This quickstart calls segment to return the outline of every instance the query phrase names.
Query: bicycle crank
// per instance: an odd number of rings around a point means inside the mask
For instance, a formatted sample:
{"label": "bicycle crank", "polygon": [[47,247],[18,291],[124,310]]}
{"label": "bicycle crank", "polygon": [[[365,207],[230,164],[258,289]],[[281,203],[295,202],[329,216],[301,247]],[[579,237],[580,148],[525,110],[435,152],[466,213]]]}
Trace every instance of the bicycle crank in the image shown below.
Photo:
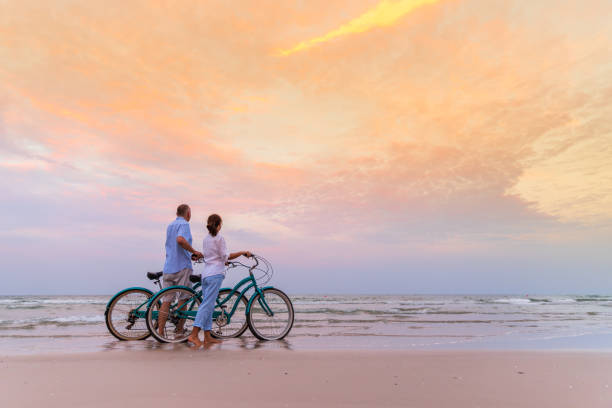
{"label": "bicycle crank", "polygon": [[223,313],[221,314],[219,314],[215,320],[216,323],[219,327],[223,327],[228,324],[228,320],[226,315]]}

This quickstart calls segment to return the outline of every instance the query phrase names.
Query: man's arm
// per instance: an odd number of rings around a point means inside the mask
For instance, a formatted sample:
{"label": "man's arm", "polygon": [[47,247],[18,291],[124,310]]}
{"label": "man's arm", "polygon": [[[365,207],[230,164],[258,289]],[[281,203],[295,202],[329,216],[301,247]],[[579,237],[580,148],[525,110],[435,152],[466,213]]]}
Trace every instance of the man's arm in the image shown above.
{"label": "man's arm", "polygon": [[178,236],[176,240],[179,245],[184,249],[193,254],[196,255],[197,259],[204,257],[202,256],[204,255],[200,252],[192,248],[192,247],[183,236]]}

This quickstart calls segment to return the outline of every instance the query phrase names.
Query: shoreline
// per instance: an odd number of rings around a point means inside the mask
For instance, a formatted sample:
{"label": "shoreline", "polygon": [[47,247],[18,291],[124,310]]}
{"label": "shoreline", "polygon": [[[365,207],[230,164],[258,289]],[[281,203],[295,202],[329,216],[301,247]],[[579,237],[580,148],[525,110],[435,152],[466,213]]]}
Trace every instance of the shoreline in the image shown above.
{"label": "shoreline", "polygon": [[404,406],[427,407],[530,407],[539,406],[574,407],[580,406],[607,407],[612,406],[612,353],[595,351],[521,350],[316,350],[226,350],[215,348],[208,350],[184,348],[140,351],[103,351],[99,352],[0,356],[0,382],[4,391],[0,394],[0,405],[25,407],[48,406],[110,407],[115,406],[158,406],[164,404],[211,403],[217,406],[265,405],[273,407]]}
{"label": "shoreline", "polygon": [[[218,353],[222,354],[259,353],[274,353],[278,352],[290,354],[354,354],[399,354],[408,356],[412,355],[475,354],[523,354],[583,355],[599,354],[612,356],[612,347],[604,349],[550,348],[552,349],[524,348],[412,348],[401,349],[383,348],[385,349],[348,347],[342,348],[301,348],[295,349],[283,347],[271,348],[240,348],[233,346],[218,349],[216,344],[209,350],[203,349],[195,350],[185,342],[177,344],[167,344],[157,343],[157,347],[144,349],[116,348],[72,351],[68,350],[61,350],[14,353],[5,353],[0,349],[0,360],[6,360],[51,359],[85,357],[99,355],[132,354],[148,355],[152,353],[164,353],[182,355],[181,353]],[[128,344],[128,342],[120,342],[120,344]]]}
{"label": "shoreline", "polygon": [[[519,299],[494,295],[482,296],[371,296],[351,295],[331,297],[295,295],[293,299],[296,319],[292,331],[284,342],[262,344],[247,332],[242,336],[224,344],[224,349],[273,349],[318,350],[322,349],[349,350],[363,349],[372,350],[388,349],[393,350],[464,350],[468,349],[519,350],[610,350],[612,343],[611,309],[612,297],[569,297],[548,296],[535,299]],[[144,350],[161,348],[156,342],[147,340],[129,345],[118,341],[110,335],[104,321],[104,313],[108,298],[101,296],[68,296],[60,298],[42,297],[0,298],[0,354],[35,354],[47,352],[84,352],[113,349]]]}

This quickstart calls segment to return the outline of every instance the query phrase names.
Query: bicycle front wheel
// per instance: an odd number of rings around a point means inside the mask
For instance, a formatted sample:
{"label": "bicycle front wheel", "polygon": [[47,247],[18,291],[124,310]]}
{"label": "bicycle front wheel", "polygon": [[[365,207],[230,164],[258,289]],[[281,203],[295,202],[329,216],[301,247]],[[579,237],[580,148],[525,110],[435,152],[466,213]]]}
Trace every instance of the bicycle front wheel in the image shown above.
{"label": "bicycle front wheel", "polygon": [[157,293],[150,303],[146,313],[146,324],[152,335],[159,341],[165,343],[178,343],[186,341],[192,329],[195,318],[200,302],[197,293],[186,287],[175,287],[163,290]]}
{"label": "bicycle front wheel", "polygon": [[267,288],[262,291],[263,297],[257,292],[253,297],[251,303],[251,307],[247,315],[247,320],[250,331],[260,340],[278,340],[284,338],[292,328],[294,320],[294,311],[292,303],[287,295],[279,289],[271,288]]}
{"label": "bicycle front wheel", "polygon": [[108,307],[105,313],[105,319],[107,327],[110,333],[118,339],[126,341],[133,340],[143,340],[150,336],[146,323],[145,315],[148,301],[153,296],[152,292],[145,289],[128,289],[115,296]]}

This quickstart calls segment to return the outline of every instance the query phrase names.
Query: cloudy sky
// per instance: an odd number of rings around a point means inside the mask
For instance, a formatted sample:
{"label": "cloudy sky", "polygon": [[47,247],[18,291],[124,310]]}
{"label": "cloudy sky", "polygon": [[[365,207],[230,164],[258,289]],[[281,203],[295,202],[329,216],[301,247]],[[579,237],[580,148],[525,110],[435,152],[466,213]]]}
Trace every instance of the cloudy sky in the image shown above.
{"label": "cloudy sky", "polygon": [[435,0],[181,1],[55,1],[0,0],[0,273],[0,294],[51,293],[111,293],[125,286],[145,284],[144,273],[163,266],[165,229],[179,203],[188,202],[193,208],[192,230],[197,248],[204,235],[204,221],[211,212],[221,213],[230,250],[250,249],[272,260],[277,272],[272,283],[293,293],[612,293],[612,2],[602,1]]}

